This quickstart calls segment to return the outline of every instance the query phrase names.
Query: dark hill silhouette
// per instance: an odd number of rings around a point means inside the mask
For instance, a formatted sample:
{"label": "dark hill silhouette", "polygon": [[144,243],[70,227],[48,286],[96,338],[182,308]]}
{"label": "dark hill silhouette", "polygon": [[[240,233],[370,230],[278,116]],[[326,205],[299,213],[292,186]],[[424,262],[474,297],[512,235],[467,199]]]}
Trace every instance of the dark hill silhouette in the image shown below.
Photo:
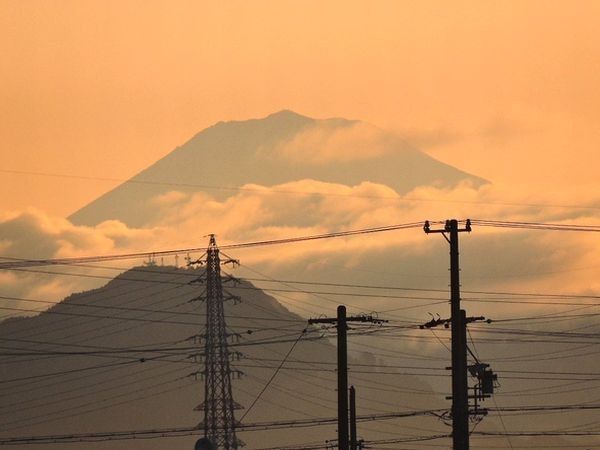
{"label": "dark hill silhouette", "polygon": [[360,124],[377,129],[361,122],[342,119],[317,120],[288,111],[281,111],[265,118],[242,121],[220,122],[200,132],[186,143],[135,176],[128,183],[124,183],[74,213],[70,218],[75,224],[93,225],[108,219],[118,219],[132,226],[141,226],[153,219],[155,212],[149,200],[158,195],[174,190],[186,192],[204,191],[221,200],[235,192],[231,189],[218,189],[224,187],[235,188],[250,182],[267,186],[296,180],[309,179],[354,185],[367,181],[385,184],[402,194],[420,185],[452,186],[463,180],[469,180],[477,186],[486,181],[466,173],[434,159],[392,135],[378,130],[385,138],[386,154],[358,160],[337,161],[320,164],[313,164],[287,160],[273,156],[274,149],[288,142],[302,132],[322,128],[330,134]]}
{"label": "dark hill silhouette", "polygon": [[[203,330],[204,303],[187,302],[202,292],[201,285],[188,283],[201,272],[168,267],[138,267],[122,274],[101,288],[72,295],[46,312],[34,317],[4,320],[0,325],[0,337],[7,353],[35,353],[19,356],[4,356],[0,371],[0,385],[3,401],[0,407],[1,437],[194,426],[202,420],[202,414],[192,409],[203,401],[203,383],[188,376],[202,366],[185,356],[193,350],[172,351],[167,349],[195,346],[187,338]],[[237,402],[248,408],[306,325],[306,319],[290,312],[274,299],[243,280],[238,286],[228,290],[244,299],[240,305],[226,304],[228,328],[241,334],[238,348],[246,357],[232,364],[247,375],[234,382],[234,395]],[[321,334],[313,329],[291,354],[288,365],[296,370],[283,369],[243,422],[251,422],[336,416],[336,402],[334,362],[337,350],[327,339],[309,340]],[[429,385],[413,377],[355,373],[353,380],[358,386],[358,414],[445,406],[439,395],[420,395],[431,390]],[[336,435],[334,425],[308,429],[243,432],[238,435],[251,448],[333,439]],[[58,444],[51,448],[137,450],[192,449],[199,436],[185,436],[177,438],[89,443]],[[376,430],[395,429],[391,425],[379,424],[369,431],[363,427],[361,434],[366,437],[387,437]],[[137,348],[154,349],[138,353],[101,354],[113,348],[130,349]],[[363,356],[350,364],[372,364],[376,357]],[[428,427],[446,429],[434,418],[427,418]],[[417,426],[424,418],[405,419],[407,425]],[[81,355],[51,354],[56,351],[85,353]],[[23,449],[40,447],[32,445],[15,447]],[[357,372],[364,366],[355,365]]]}

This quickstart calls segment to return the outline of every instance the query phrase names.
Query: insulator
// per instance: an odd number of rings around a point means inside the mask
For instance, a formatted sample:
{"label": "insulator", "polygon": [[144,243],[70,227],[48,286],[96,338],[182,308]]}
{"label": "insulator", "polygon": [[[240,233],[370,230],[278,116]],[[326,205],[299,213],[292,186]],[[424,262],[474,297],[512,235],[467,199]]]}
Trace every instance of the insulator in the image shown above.
{"label": "insulator", "polygon": [[192,373],[191,373],[187,376],[190,377],[194,377],[195,381],[198,381],[199,377],[202,381],[204,378],[204,372],[197,371]]}
{"label": "insulator", "polygon": [[203,362],[203,358],[204,356],[205,355],[196,353],[188,356],[187,359],[192,359],[197,363]]}
{"label": "insulator", "polygon": [[197,334],[186,338],[186,341],[192,341],[197,344],[201,344],[204,337],[205,336]]}
{"label": "insulator", "polygon": [[233,301],[234,305],[241,303],[241,299],[239,296],[229,295],[222,300],[227,301]]}
{"label": "insulator", "polygon": [[206,281],[204,277],[198,277],[188,282],[188,284],[205,283],[205,281]]}
{"label": "insulator", "polygon": [[227,333],[227,338],[232,340],[236,343],[238,343],[239,342],[241,338],[241,334],[237,333],[229,333],[228,335]]}

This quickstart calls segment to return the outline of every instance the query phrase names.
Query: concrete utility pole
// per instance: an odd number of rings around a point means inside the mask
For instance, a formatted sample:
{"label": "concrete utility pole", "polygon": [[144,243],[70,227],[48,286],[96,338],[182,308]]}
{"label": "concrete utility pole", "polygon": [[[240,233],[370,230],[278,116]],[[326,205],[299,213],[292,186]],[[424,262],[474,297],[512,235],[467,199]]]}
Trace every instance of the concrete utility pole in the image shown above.
{"label": "concrete utility pole", "polygon": [[356,415],[356,398],[355,389],[353,385],[350,388],[350,450],[357,450],[357,436]]}
{"label": "concrete utility pole", "polygon": [[340,304],[337,309],[337,317],[333,318],[329,318],[309,319],[308,324],[330,324],[335,323],[337,326],[337,361],[338,383],[338,446],[339,450],[349,450],[349,418],[348,395],[348,375],[347,352],[347,322],[362,322],[381,323],[384,321],[368,316],[346,316],[346,307]]}
{"label": "concrete utility pole", "polygon": [[337,349],[338,371],[338,425],[339,429],[338,434],[338,442],[339,448],[344,450],[348,448],[348,383],[347,344],[347,323],[346,310],[345,306],[339,305],[337,311]]}
{"label": "concrete utility pole", "polygon": [[431,230],[429,222],[425,222],[424,230],[426,234],[435,233],[441,233],[450,245],[451,311],[452,369],[452,434],[454,450],[469,450],[469,401],[467,370],[467,352],[466,329],[467,321],[465,311],[460,308],[459,245],[459,232],[471,232],[470,220],[466,221],[465,228],[459,229],[458,220],[447,220],[443,229]]}

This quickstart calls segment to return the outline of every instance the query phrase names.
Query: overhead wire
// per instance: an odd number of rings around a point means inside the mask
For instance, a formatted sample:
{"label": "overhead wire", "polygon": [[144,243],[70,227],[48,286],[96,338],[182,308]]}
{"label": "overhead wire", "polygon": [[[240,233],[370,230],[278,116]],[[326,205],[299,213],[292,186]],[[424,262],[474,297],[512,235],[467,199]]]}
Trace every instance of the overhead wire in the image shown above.
{"label": "overhead wire", "polygon": [[587,298],[589,298],[588,296]]}
{"label": "overhead wire", "polygon": [[[9,261],[0,262],[0,269],[17,268],[23,267],[53,265],[68,265],[81,263],[135,259],[150,257],[173,255],[185,253],[201,252],[205,250],[205,247],[192,247],[167,250],[125,253],[121,254],[103,255],[80,257],[37,259],[32,259],[26,260],[5,256],[0,256],[0,259],[4,259]],[[341,231],[311,235],[277,239],[267,239],[265,240],[219,245],[220,250],[233,249],[239,249],[286,244],[360,235],[422,227],[420,222],[407,223]]]}
{"label": "overhead wire", "polygon": [[294,341],[289,350],[281,361],[279,365],[273,373],[263,388],[259,393],[254,400],[246,410],[240,419],[241,422],[248,414],[250,412],[273,381],[289,357],[300,340],[305,334],[308,331],[304,328],[298,337],[295,342]]}
{"label": "overhead wire", "polygon": [[596,210],[600,208],[593,204],[585,205],[538,203],[509,202],[505,201],[486,201],[440,198],[429,198],[393,195],[372,195],[349,193],[280,189],[266,189],[259,187],[211,185],[192,183],[186,183],[179,181],[172,181],[141,179],[137,177],[131,178],[106,177],[85,175],[11,169],[0,169],[1,173],[16,175],[27,175],[69,179],[99,181],[115,183],[187,188],[241,192],[270,195],[274,194],[296,196],[317,195],[322,197],[375,199],[405,202],[444,203],[484,205],[513,206],[521,207],[554,208]]}
{"label": "overhead wire", "polygon": [[481,219],[471,219],[471,224],[479,226],[490,227],[536,230],[555,231],[593,232],[600,232],[600,226],[594,225],[565,224],[530,222],[508,221],[489,220]]}
{"label": "overhead wire", "polygon": [[[142,377],[137,377],[133,380],[128,382],[123,382],[123,378],[118,379],[118,385],[104,388],[98,390],[98,385],[105,384],[97,381],[93,384],[94,389],[93,393],[73,394],[82,389],[70,389],[59,394],[54,394],[31,399],[35,401],[23,401],[19,402],[18,406],[12,405],[6,405],[11,410],[0,412],[0,416],[10,414],[11,416],[21,412],[34,409],[45,408],[58,404],[64,405],[71,401],[90,397],[92,395],[102,394],[129,386],[139,385],[149,380],[154,380],[162,378],[163,376],[170,375],[184,371],[189,372],[189,367],[180,367],[172,368],[172,366],[169,370],[158,373],[153,372],[150,376]],[[46,412],[42,415],[49,415],[53,413]],[[44,400],[50,398],[50,400],[45,402],[39,400]],[[33,405],[25,406],[28,403],[33,403]],[[69,406],[75,410],[76,406]],[[0,409],[4,409],[4,404]],[[85,402],[86,406],[89,403]],[[29,416],[27,419],[31,419]]]}
{"label": "overhead wire", "polygon": [[[104,398],[103,402],[117,398],[123,397],[126,394],[118,394],[118,395],[110,397],[111,398]],[[42,422],[45,423],[52,420],[57,420],[61,418],[65,418],[65,416],[60,416],[60,417],[56,419],[46,420]],[[68,410],[66,409],[53,413],[50,414],[54,414],[57,413],[59,414]],[[9,428],[8,431],[15,429],[21,428],[21,426],[17,427]],[[97,411],[98,409],[96,408],[95,408],[90,411],[84,412],[84,413]],[[3,424],[6,426],[12,425],[13,423],[12,421],[11,423]],[[28,422],[29,425],[36,425],[40,423],[36,423],[32,424]],[[141,391],[141,389],[137,391],[132,391],[128,394],[140,391]],[[281,342],[289,342],[289,340],[285,340]],[[165,383],[159,383],[157,386],[164,384]],[[21,421],[15,421],[16,424],[16,422],[21,423]],[[249,343],[254,345],[254,342]],[[99,392],[94,392],[95,395]],[[73,407],[68,408],[73,410]],[[86,404],[82,404],[83,407]],[[73,415],[69,415],[70,418]],[[27,420],[31,419],[32,418],[28,418]],[[182,370],[180,369],[175,369],[178,370]],[[100,409],[105,409],[103,408],[105,407],[101,408]]]}
{"label": "overhead wire", "polygon": [[[182,433],[197,434],[204,432],[197,427],[175,427],[172,428],[141,430],[115,431],[59,435],[31,436],[24,436],[0,438],[0,445],[19,445],[70,442],[77,442],[81,439],[120,440],[133,438],[137,439],[150,436],[161,438],[180,436]],[[334,424],[338,421],[336,417],[294,420],[285,420],[239,424],[235,427],[240,431],[254,431],[276,429],[302,428]],[[362,415],[356,417],[358,422],[385,420],[413,417],[430,416],[435,416],[446,409],[426,409],[421,410]]]}
{"label": "overhead wire", "polygon": [[[319,286],[382,290],[394,290],[422,292],[449,293],[448,289],[443,289],[389,285],[358,284],[346,283],[324,282],[309,280],[283,280],[269,277],[245,264],[240,265],[245,268],[263,276],[263,278],[256,278],[244,277],[243,279],[252,282],[271,282],[286,285],[292,285],[297,284]],[[490,296],[503,301],[508,300],[497,296],[514,297],[531,297],[553,299],[600,299],[600,294],[594,293],[588,294],[566,293],[503,291],[468,290],[461,290],[462,294],[476,294]],[[74,263],[71,267],[84,267],[92,269],[125,270],[129,273],[141,273],[173,275],[173,271],[135,267],[131,268],[113,267]],[[84,274],[63,271],[59,272],[27,268],[1,268],[5,270],[13,270],[22,272],[41,273],[56,275],[81,276],[89,276]],[[188,285],[190,282],[177,282],[160,280],[131,278],[120,275],[117,280],[151,283]],[[176,274],[184,277],[197,278],[199,274],[189,273],[182,269]],[[111,280],[115,277],[108,276],[94,275],[94,278]],[[26,262],[30,260],[19,258],[13,258],[19,261]],[[265,289],[256,287],[250,287],[250,289]],[[476,296],[470,300],[480,300]],[[299,293],[306,291],[298,289]],[[462,300],[469,300],[468,296]],[[305,293],[314,293],[310,290]]]}
{"label": "overhead wire", "polygon": [[[26,428],[73,417],[79,417],[85,414],[92,413],[110,408],[153,397],[189,387],[189,383],[149,394],[147,392],[151,389],[176,383],[187,378],[187,376],[172,381],[156,383],[148,387],[144,387],[102,399],[102,403],[139,392],[145,392],[145,394],[140,396],[115,403],[111,403],[101,406],[93,407],[85,409],[80,409],[74,412],[72,408],[65,408],[51,413],[52,415],[59,414],[57,417],[49,417],[49,414],[40,414],[34,418],[40,418],[44,417],[44,419],[36,422],[31,422],[32,417],[19,421],[14,421],[8,424],[2,426],[21,424],[3,429],[6,431],[13,431],[19,429]],[[83,407],[90,405],[87,402]],[[2,442],[0,439],[0,446]],[[61,414],[67,412],[67,414]]]}

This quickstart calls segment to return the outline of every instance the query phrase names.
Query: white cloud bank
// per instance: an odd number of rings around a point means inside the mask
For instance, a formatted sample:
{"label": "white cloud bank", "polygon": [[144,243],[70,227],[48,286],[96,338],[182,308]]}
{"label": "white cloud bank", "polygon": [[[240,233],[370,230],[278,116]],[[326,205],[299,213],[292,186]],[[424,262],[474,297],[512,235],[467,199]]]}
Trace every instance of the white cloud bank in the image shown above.
{"label": "white cloud bank", "polygon": [[[402,223],[451,218],[470,218],[591,224],[600,222],[599,199],[591,193],[578,201],[589,209],[540,206],[567,203],[569,192],[563,198],[533,198],[492,185],[475,188],[467,184],[445,190],[429,187],[420,187],[402,197],[387,186],[366,182],[353,186],[301,180],[271,187],[248,185],[225,201],[216,201],[205,193],[185,194],[175,191],[153,199],[153,204],[160,212],[157,219],[143,228],[130,228],[118,221],[106,221],[94,227],[76,226],[65,219],[48,216],[34,209],[0,216],[0,255],[4,257],[31,258],[50,258],[109,254],[203,246],[207,241],[206,234],[216,233],[220,244],[272,239]],[[350,282],[357,279],[364,283],[443,288],[447,286],[447,248],[445,242],[432,236],[425,236],[419,228],[385,233],[239,251],[233,256],[241,258],[243,263],[279,278]],[[597,257],[600,245],[596,234],[505,230],[476,227],[470,236],[461,236],[463,288],[525,290],[586,293],[600,291]],[[3,294],[56,301],[73,291],[80,291],[102,283],[107,280],[24,272],[5,271],[0,273]],[[398,301],[373,301],[365,303],[365,311],[397,305]],[[78,268],[76,272],[91,274],[94,270]],[[355,304],[359,299],[347,299]]]}

